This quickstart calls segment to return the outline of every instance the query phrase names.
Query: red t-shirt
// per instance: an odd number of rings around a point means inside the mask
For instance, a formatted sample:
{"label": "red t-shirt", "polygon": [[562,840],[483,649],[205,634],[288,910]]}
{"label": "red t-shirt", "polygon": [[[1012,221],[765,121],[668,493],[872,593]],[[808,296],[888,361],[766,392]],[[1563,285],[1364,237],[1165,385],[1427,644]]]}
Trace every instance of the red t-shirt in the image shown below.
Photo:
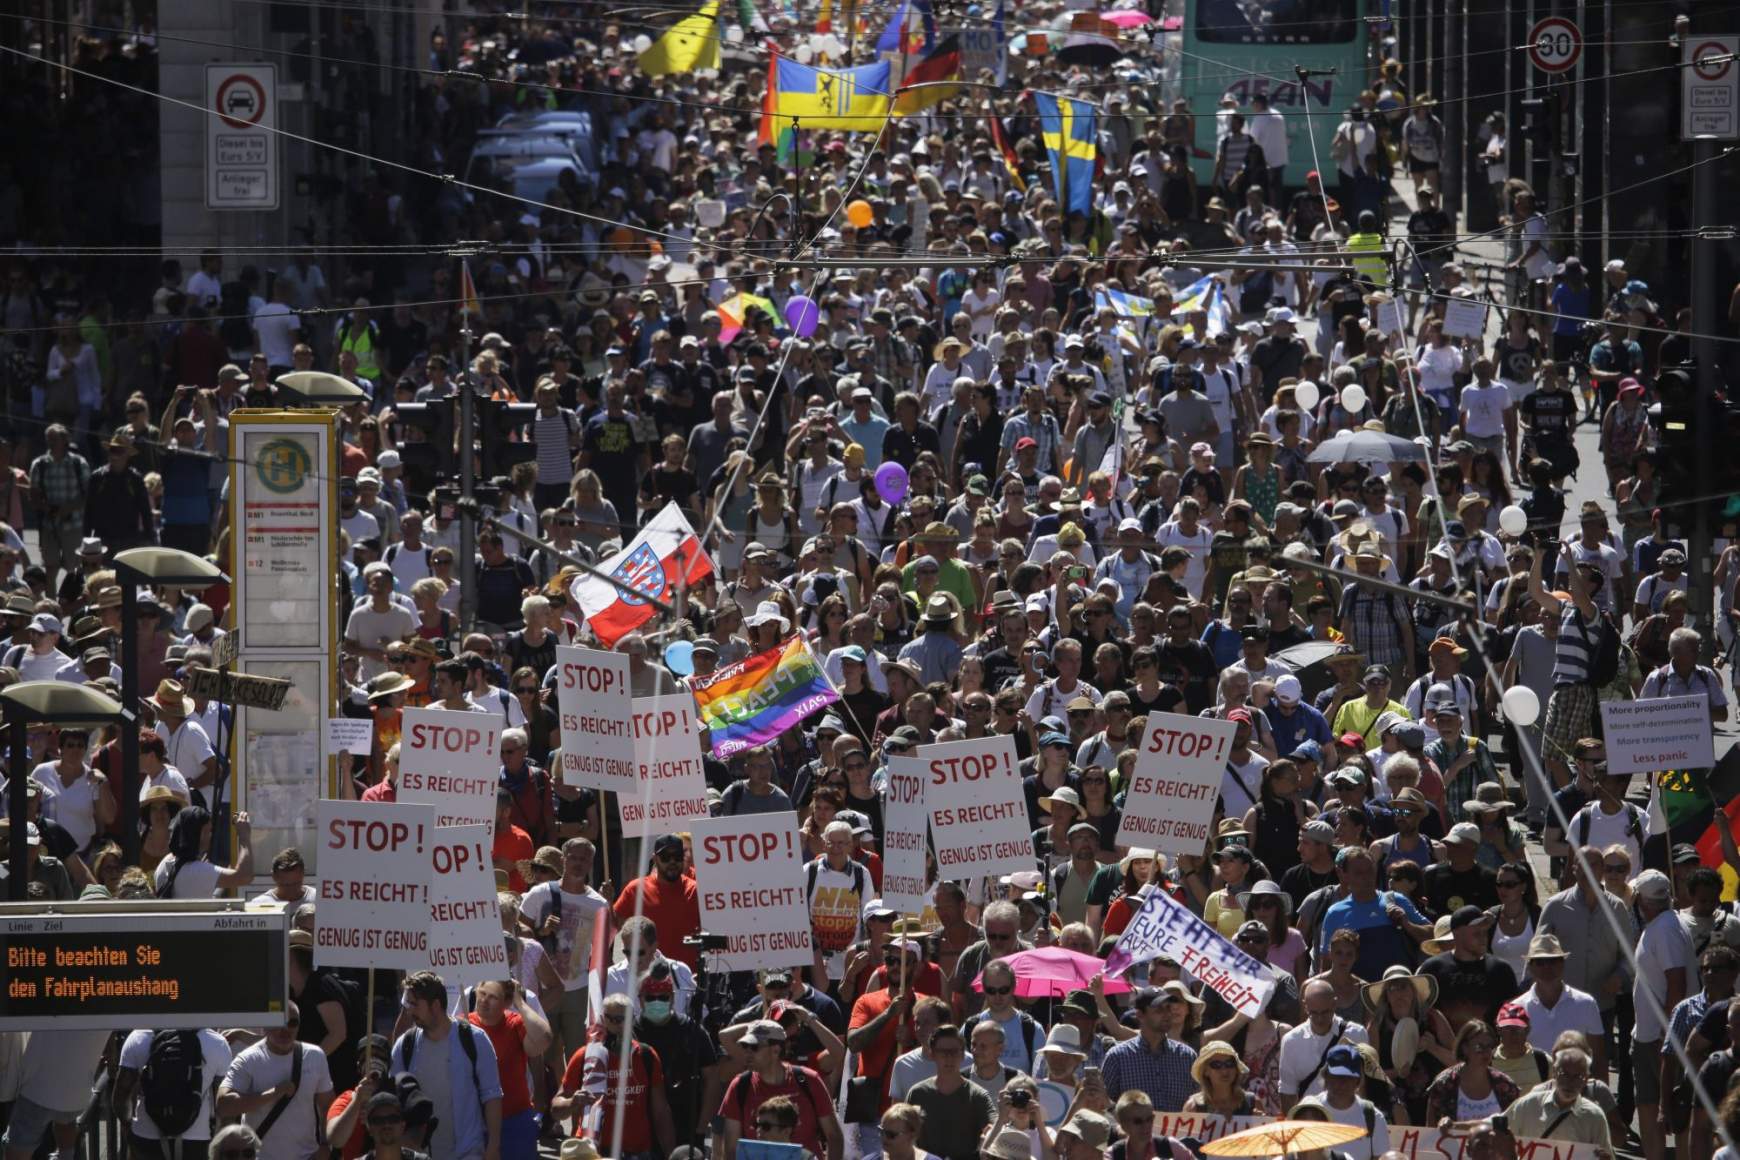
{"label": "red t-shirt", "polygon": [[[940,997],[943,989],[943,979],[941,970],[935,963],[925,962],[909,975],[908,980],[915,994]],[[890,986],[889,973],[885,965],[879,965],[870,974],[866,985],[866,989],[885,989]],[[897,984],[899,980],[897,973],[893,982]]]}
{"label": "red t-shirt", "polygon": [[519,863],[529,861],[535,853],[535,846],[527,832],[519,827],[510,824],[504,827],[498,825],[492,849],[492,858],[513,863],[508,872],[510,890],[523,894],[529,887],[519,868]]}
{"label": "red t-shirt", "polygon": [[[857,1053],[857,1076],[881,1076],[884,1105],[886,1106],[893,1063],[899,1053],[897,1028],[891,1020],[882,1027],[871,1044]],[[867,1025],[885,1013],[896,999],[893,990],[885,989],[865,993],[855,1001],[850,1015],[849,1030],[855,1031]],[[909,1012],[906,1021],[906,1029],[909,1034],[914,1030]]]}
{"label": "red t-shirt", "polygon": [[882,888],[883,866],[883,860],[876,852],[868,850],[859,850],[853,856],[855,860],[863,864],[868,870],[874,886],[879,894]]}
{"label": "red t-shirt", "polygon": [[[355,1120],[350,1137],[345,1141],[340,1152],[340,1160],[359,1160],[366,1150],[367,1140],[365,1117],[360,1114]],[[348,1107],[355,1097],[355,1089],[348,1089],[338,1094],[329,1108],[327,1115],[328,1119],[338,1116]]]}
{"label": "red t-shirt", "polygon": [[816,1072],[806,1067],[787,1065],[783,1083],[766,1085],[754,1071],[740,1073],[728,1085],[720,1109],[723,1118],[739,1121],[742,1139],[756,1139],[755,1120],[759,1107],[774,1096],[785,1096],[791,1099],[798,1112],[798,1125],[791,1139],[815,1155],[825,1155],[819,1116],[833,1114],[833,1104],[826,1087]]}
{"label": "red t-shirt", "polygon": [[391,804],[396,802],[396,787],[394,783],[383,780],[365,790],[360,799],[366,802],[379,802]]}
{"label": "red t-shirt", "polygon": [[656,873],[628,882],[612,907],[619,925],[635,915],[637,893],[642,894],[641,913],[652,921],[657,929],[660,952],[670,959],[681,962],[694,970],[700,968],[696,948],[683,945],[682,938],[697,934],[701,928],[697,887],[693,878],[682,876],[675,884],[666,882]]}
{"label": "red t-shirt", "polygon": [[[621,1153],[626,1154],[652,1151],[655,1147],[651,1123],[649,1091],[654,1087],[663,1087],[665,1082],[657,1052],[639,1042],[633,1045],[631,1065],[633,1080],[624,1089],[621,1081],[622,1061],[620,1050],[608,1051],[603,1043],[593,1043],[575,1052],[565,1069],[561,1084],[561,1095],[573,1095],[584,1087],[588,1067],[603,1066],[602,1059],[608,1055],[608,1073],[604,1092],[602,1121],[593,1139],[608,1142],[613,1140],[618,1090],[625,1090]],[[587,1135],[580,1129],[583,1116],[575,1119],[573,1136]]]}
{"label": "red t-shirt", "polygon": [[471,1023],[486,1033],[496,1054],[502,1092],[501,1116],[505,1119],[527,1110],[531,1107],[528,1071],[528,1059],[524,1046],[527,1030],[522,1017],[515,1011],[504,1011],[502,1022],[493,1028],[486,1025],[477,1012],[467,1015]]}

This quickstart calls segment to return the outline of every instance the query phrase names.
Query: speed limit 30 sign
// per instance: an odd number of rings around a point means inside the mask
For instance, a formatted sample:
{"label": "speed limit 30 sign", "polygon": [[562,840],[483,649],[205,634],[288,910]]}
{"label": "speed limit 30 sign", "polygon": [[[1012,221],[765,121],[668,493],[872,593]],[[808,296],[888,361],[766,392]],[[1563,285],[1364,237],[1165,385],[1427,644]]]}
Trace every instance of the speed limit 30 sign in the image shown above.
{"label": "speed limit 30 sign", "polygon": [[1531,30],[1528,39],[1528,56],[1537,69],[1550,74],[1563,73],[1572,68],[1580,57],[1583,45],[1581,33],[1575,23],[1563,17],[1548,17],[1537,22]]}

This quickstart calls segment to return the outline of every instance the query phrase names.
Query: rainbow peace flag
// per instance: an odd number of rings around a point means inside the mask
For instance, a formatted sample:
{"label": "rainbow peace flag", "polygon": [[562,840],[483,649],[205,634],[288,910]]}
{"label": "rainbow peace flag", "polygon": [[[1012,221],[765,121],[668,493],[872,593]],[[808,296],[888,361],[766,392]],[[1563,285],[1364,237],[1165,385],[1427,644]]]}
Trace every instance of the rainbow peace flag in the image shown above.
{"label": "rainbow peace flag", "polygon": [[714,753],[722,758],[771,741],[815,712],[841,699],[812,655],[800,633],[763,652],[727,666],[693,685],[693,692]]}

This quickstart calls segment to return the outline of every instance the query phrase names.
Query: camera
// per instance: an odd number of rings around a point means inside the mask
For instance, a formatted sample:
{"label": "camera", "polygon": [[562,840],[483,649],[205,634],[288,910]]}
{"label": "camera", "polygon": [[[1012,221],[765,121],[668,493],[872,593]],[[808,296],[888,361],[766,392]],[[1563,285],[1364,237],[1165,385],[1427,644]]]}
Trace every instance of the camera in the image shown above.
{"label": "camera", "polygon": [[684,937],[682,941],[684,946],[695,948],[703,952],[715,952],[727,950],[729,946],[729,936],[715,935],[703,932],[695,936]]}
{"label": "camera", "polygon": [[1032,1103],[1032,1093],[1024,1089],[1017,1089],[1010,1092],[1010,1103],[1013,1108],[1026,1108]]}

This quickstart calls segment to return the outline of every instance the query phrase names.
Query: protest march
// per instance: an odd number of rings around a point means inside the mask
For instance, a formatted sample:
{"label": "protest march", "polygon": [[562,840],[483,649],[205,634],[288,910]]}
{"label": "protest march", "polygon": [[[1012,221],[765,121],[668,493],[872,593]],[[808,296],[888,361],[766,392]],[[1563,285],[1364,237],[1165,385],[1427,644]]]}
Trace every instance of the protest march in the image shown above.
{"label": "protest march", "polygon": [[[1740,604],[1740,412],[1740,254],[1733,241],[1740,42],[1698,9],[1630,4],[1549,12],[1351,0],[678,0],[616,9],[561,0],[195,5],[44,0],[0,21],[0,98],[17,136],[0,189],[0,802],[0,1123],[6,1160],[1193,1160],[1225,1154],[1351,1160],[1740,1160],[1740,768],[1732,717]],[[1605,93],[1631,73],[1659,73],[1635,103]]]}

